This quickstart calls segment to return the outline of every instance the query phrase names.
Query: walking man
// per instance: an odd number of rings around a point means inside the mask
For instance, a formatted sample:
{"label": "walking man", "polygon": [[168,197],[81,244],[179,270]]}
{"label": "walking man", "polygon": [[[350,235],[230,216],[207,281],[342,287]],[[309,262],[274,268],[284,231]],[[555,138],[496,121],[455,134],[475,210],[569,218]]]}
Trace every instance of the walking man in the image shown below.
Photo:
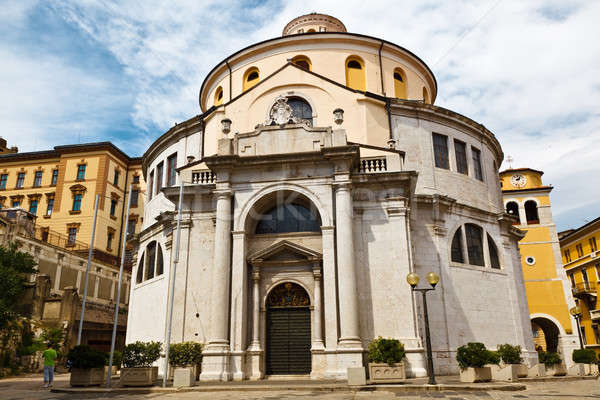
{"label": "walking man", "polygon": [[43,353],[44,363],[44,388],[52,387],[52,384],[54,376],[55,361],[57,357],[57,352],[52,348],[52,343],[48,343],[47,348]]}

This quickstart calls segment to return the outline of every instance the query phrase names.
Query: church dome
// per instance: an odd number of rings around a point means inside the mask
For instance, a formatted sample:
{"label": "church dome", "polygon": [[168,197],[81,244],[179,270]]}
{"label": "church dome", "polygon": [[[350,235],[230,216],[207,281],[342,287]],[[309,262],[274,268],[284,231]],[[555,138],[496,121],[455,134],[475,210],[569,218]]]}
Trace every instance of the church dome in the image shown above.
{"label": "church dome", "polygon": [[286,36],[294,34],[325,32],[347,32],[346,28],[340,20],[334,17],[325,14],[313,13],[308,14],[297,17],[290,21],[283,29],[282,36]]}

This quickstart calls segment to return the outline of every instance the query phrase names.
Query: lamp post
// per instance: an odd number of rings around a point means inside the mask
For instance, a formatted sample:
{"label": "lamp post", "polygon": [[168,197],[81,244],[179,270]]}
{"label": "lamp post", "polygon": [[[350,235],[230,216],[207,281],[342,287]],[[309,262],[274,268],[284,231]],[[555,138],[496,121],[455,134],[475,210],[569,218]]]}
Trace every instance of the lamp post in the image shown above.
{"label": "lamp post", "polygon": [[428,316],[428,311],[427,307],[426,294],[429,291],[435,290],[436,285],[440,279],[439,275],[433,272],[429,272],[426,276],[426,279],[431,286],[431,288],[416,288],[420,278],[415,272],[408,274],[406,278],[413,292],[421,292],[422,294],[424,311],[426,344],[427,358],[427,370],[429,378],[428,384],[432,385],[436,385],[433,363]]}
{"label": "lamp post", "polygon": [[575,305],[577,306],[573,307],[569,310],[571,315],[575,318],[577,326],[578,335],[580,344],[580,349],[584,348],[582,337],[581,335],[580,320],[582,316],[582,311],[580,305]]}

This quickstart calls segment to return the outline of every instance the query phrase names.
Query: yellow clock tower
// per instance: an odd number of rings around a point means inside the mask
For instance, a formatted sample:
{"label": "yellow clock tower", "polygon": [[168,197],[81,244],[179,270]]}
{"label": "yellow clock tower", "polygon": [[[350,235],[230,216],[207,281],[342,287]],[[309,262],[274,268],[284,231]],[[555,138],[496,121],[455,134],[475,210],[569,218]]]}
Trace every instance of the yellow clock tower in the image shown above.
{"label": "yellow clock tower", "polygon": [[520,253],[534,339],[537,348],[552,352],[558,352],[562,354],[561,358],[569,365],[571,361],[572,350],[578,347],[575,322],[569,314],[569,308],[575,304],[572,296],[568,279],[563,269],[556,227],[552,217],[550,199],[551,186],[544,185],[542,181],[543,172],[528,168],[508,169],[500,173],[504,204],[507,213],[515,217],[514,225],[527,233],[519,243]]}

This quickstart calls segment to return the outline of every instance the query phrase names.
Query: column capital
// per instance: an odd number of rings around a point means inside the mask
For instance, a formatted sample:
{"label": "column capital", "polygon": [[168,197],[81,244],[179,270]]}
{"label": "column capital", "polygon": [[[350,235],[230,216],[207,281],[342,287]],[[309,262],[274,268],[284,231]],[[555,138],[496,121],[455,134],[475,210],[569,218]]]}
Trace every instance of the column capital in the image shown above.
{"label": "column capital", "polygon": [[322,278],[322,274],[321,269],[319,265],[314,265],[312,269],[314,281],[318,281]]}
{"label": "column capital", "polygon": [[333,233],[333,232],[335,228],[334,226],[322,226],[320,227],[323,234],[328,233]]}
{"label": "column capital", "polygon": [[350,180],[346,181],[334,182],[333,185],[335,189],[336,192],[351,191],[352,187],[352,184]]}
{"label": "column capital", "polygon": [[258,266],[253,266],[252,274],[252,278],[257,284],[260,279],[260,267]]}
{"label": "column capital", "polygon": [[213,193],[218,199],[226,198],[228,199],[232,197],[233,195],[233,191],[230,189],[216,189],[218,190],[214,190]]}
{"label": "column capital", "polygon": [[240,230],[242,231],[232,231],[232,234],[235,240],[237,238],[242,238],[244,237],[246,233],[245,230]]}

